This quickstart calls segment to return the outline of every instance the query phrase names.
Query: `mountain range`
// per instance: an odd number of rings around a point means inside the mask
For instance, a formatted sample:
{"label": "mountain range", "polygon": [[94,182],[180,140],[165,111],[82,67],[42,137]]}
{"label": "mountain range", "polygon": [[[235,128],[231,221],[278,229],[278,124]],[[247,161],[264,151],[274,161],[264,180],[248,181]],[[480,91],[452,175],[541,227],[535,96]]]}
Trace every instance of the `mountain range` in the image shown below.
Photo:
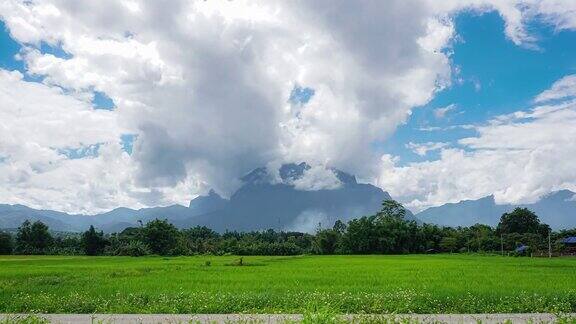
{"label": "mountain range", "polygon": [[[138,226],[154,219],[166,219],[181,229],[201,225],[220,231],[232,230],[243,231],[272,229],[291,231],[313,232],[319,227],[331,227],[337,219],[345,221],[366,215],[371,215],[380,210],[382,201],[391,198],[389,194],[381,189],[372,185],[358,182],[354,176],[336,169],[330,169],[339,185],[322,189],[306,190],[298,187],[297,183],[307,177],[311,168],[307,163],[281,165],[277,176],[272,176],[266,168],[258,168],[243,176],[240,188],[227,199],[222,197],[212,190],[206,196],[199,196],[189,202],[189,206],[175,205],[142,209],[118,208],[105,213],[94,215],[69,214],[55,211],[34,209],[21,205],[0,204],[0,228],[15,229],[26,219],[33,221],[40,220],[56,231],[78,232],[86,230],[91,224],[105,232],[118,232],[128,227]],[[550,193],[534,204],[514,205],[510,204],[500,205],[496,204],[493,195],[476,200],[468,200],[430,208],[415,215],[408,211],[406,217],[411,220],[447,226],[468,226],[479,223],[495,226],[499,221],[501,215],[518,207],[526,207],[536,212],[540,219],[555,229],[576,227],[576,194],[567,190]]]}
{"label": "mountain range", "polygon": [[[200,196],[192,200],[188,207],[177,205],[140,209],[118,208],[105,213],[94,215],[75,215],[47,210],[38,210],[20,205],[0,205],[0,228],[17,228],[25,219],[42,221],[56,231],[84,231],[91,225],[106,232],[117,232],[129,227],[140,225],[156,218],[166,219],[181,229],[199,225],[207,226],[217,231],[234,230],[242,231],[271,229],[312,232],[319,226],[330,227],[339,219],[344,221],[361,216],[374,214],[380,209],[382,201],[392,197],[381,189],[369,184],[358,183],[354,176],[335,169],[331,169],[339,184],[330,188],[315,190],[304,190],[297,188],[297,182],[306,176],[311,167],[305,163],[299,164],[286,164],[280,167],[277,178],[270,175],[266,168],[258,168],[245,175],[242,179],[242,186],[227,200],[211,190],[206,196]],[[407,213],[408,218],[415,219],[412,213]]]}
{"label": "mountain range", "polygon": [[489,196],[476,200],[467,200],[456,203],[450,203],[437,207],[429,208],[415,215],[423,222],[446,226],[469,226],[478,223],[495,226],[499,223],[500,217],[503,213],[511,211],[517,207],[524,207],[529,209],[536,213],[541,221],[549,225],[554,229],[571,228],[576,228],[576,194],[568,190],[561,190],[549,194],[543,197],[537,202],[530,204],[496,204],[493,194]]}

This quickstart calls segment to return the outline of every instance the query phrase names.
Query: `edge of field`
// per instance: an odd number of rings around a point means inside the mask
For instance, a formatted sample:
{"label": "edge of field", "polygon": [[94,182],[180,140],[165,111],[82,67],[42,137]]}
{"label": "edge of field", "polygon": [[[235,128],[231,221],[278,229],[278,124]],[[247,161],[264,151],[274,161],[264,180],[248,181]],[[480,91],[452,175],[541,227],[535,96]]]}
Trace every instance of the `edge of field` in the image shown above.
{"label": "edge of field", "polygon": [[153,324],[158,323],[571,323],[576,323],[576,313],[562,314],[540,313],[512,314],[381,314],[377,315],[365,314],[350,314],[342,315],[327,313],[311,313],[309,314],[0,314],[0,323],[24,323],[29,324],[44,323],[118,323],[122,324],[127,323]]}

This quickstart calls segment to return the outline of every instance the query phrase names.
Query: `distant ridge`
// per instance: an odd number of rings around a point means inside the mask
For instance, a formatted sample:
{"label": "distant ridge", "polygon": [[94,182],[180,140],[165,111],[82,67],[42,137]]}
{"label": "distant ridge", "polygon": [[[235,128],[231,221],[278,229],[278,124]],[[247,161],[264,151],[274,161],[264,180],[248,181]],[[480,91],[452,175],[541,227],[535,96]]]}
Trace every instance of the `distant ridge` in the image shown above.
{"label": "distant ridge", "polygon": [[497,205],[494,200],[494,196],[489,196],[476,200],[468,200],[455,203],[450,203],[424,210],[416,215],[422,222],[448,226],[468,226],[480,223],[493,226],[497,225],[502,214],[512,210],[516,207],[525,207],[535,212],[539,217],[541,221],[550,225],[553,229],[572,228],[576,227],[576,206],[575,193],[568,190],[563,190],[550,193],[537,202],[532,204],[523,204],[515,205],[509,204]]}
{"label": "distant ridge", "polygon": [[[40,220],[56,231],[82,231],[92,225],[107,232],[116,232],[132,226],[139,226],[140,221],[144,223],[155,218],[167,219],[178,227],[184,228],[200,225],[207,226],[218,231],[235,230],[239,231],[272,229],[312,232],[319,226],[331,227],[337,219],[345,221],[358,217],[373,214],[380,209],[383,200],[391,199],[390,195],[379,188],[369,184],[358,183],[355,177],[340,170],[330,169],[339,183],[339,187],[316,190],[296,190],[294,183],[302,179],[311,168],[307,163],[281,165],[279,172],[279,179],[275,179],[265,168],[258,168],[241,177],[243,184],[229,199],[224,199],[212,190],[205,196],[200,196],[192,200],[188,207],[177,205],[140,209],[118,208],[105,213],[90,216],[69,214],[46,210],[37,210],[20,205],[0,205],[0,228],[17,228],[25,219]],[[415,219],[412,213],[408,212],[406,218]]]}

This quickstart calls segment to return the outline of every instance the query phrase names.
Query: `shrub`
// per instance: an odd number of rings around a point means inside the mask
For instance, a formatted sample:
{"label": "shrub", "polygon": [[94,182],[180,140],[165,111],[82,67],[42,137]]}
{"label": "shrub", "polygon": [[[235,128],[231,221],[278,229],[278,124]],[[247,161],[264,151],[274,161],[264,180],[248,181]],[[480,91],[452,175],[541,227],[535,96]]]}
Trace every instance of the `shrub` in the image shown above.
{"label": "shrub", "polygon": [[5,233],[0,231],[0,255],[4,255],[11,254],[13,250],[14,246],[13,242],[12,237],[9,233]]}
{"label": "shrub", "polygon": [[144,243],[140,241],[131,241],[118,247],[115,254],[121,256],[132,256],[137,257],[151,254],[150,248]]}

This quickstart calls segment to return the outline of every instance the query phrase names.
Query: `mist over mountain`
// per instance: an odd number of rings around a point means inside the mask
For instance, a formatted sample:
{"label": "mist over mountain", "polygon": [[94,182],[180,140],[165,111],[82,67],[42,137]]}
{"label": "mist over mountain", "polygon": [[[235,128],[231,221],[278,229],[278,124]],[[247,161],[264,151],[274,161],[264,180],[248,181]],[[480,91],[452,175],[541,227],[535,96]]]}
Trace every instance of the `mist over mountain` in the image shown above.
{"label": "mist over mountain", "polygon": [[[319,226],[331,227],[337,219],[345,221],[350,219],[373,214],[379,210],[383,200],[391,199],[390,195],[379,188],[369,184],[358,183],[354,176],[336,169],[314,168],[305,163],[298,164],[286,164],[280,167],[277,174],[272,174],[265,168],[257,168],[241,178],[243,185],[228,199],[223,198],[213,191],[192,200],[188,207],[177,205],[140,209],[118,208],[105,213],[94,215],[74,215],[53,211],[32,209],[21,205],[0,205],[0,228],[16,228],[25,220],[39,220],[49,225],[51,229],[61,231],[82,231],[92,225],[107,232],[120,231],[127,227],[136,226],[156,218],[166,219],[182,229],[202,224],[218,231],[233,230],[257,230],[272,229],[312,232]],[[409,211],[406,218],[415,219]]]}
{"label": "mist over mountain", "polygon": [[542,222],[550,225],[553,229],[572,228],[576,227],[576,194],[568,190],[562,190],[548,194],[536,203],[515,205],[511,204],[505,204],[499,205],[495,203],[494,196],[489,196],[476,200],[468,200],[455,203],[450,203],[424,210],[416,215],[422,222],[448,226],[469,226],[478,223],[485,224],[493,226],[497,225],[502,214],[510,211],[517,207],[525,207],[535,212]]}
{"label": "mist over mountain", "polygon": [[[330,226],[339,219],[344,221],[361,216],[373,214],[380,209],[382,201],[391,198],[389,194],[372,185],[358,183],[355,177],[346,173],[336,170],[330,170],[334,175],[334,179],[322,182],[330,188],[315,190],[297,190],[296,187],[317,186],[318,184],[306,183],[306,177],[311,168],[305,163],[284,165],[279,170],[278,178],[274,179],[264,168],[256,169],[242,178],[244,185],[232,195],[228,203],[221,209],[195,217],[192,222],[214,228],[218,230],[230,229],[245,230],[274,228],[278,229],[311,232],[321,225],[323,227]],[[409,213],[408,217],[413,218],[413,214]],[[336,180],[339,184],[335,186],[336,182],[331,180]],[[189,224],[180,224],[184,226]]]}

